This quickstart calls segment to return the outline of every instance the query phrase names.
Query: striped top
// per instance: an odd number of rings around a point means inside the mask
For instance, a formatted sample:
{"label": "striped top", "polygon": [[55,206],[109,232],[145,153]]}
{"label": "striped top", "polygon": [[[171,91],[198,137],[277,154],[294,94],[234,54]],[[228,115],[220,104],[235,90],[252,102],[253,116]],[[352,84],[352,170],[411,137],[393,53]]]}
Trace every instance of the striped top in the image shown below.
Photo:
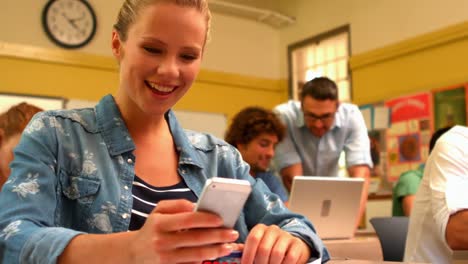
{"label": "striped top", "polygon": [[129,228],[130,231],[140,229],[146,220],[149,213],[151,213],[159,201],[173,199],[185,199],[195,203],[198,199],[194,193],[186,184],[183,180],[176,184],[171,186],[157,187],[151,185],[143,181],[142,179],[135,175],[132,191],[133,202],[131,218]]}

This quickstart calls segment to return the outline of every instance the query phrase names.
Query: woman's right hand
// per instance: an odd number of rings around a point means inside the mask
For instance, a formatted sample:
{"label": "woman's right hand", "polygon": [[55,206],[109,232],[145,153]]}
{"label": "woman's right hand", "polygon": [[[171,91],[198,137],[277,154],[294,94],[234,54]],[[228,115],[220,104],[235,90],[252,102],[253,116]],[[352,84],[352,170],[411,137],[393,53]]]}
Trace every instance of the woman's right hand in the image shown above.
{"label": "woman's right hand", "polygon": [[214,214],[205,212],[194,212],[195,205],[187,200],[167,200],[159,202],[157,206],[148,217],[144,225],[140,230],[132,232],[134,237],[131,241],[130,247],[134,263],[159,263],[163,264],[174,263],[200,263],[204,260],[215,259],[229,254],[234,249],[232,244],[238,237],[238,232],[232,229],[227,229],[221,226],[223,222],[220,217]]}

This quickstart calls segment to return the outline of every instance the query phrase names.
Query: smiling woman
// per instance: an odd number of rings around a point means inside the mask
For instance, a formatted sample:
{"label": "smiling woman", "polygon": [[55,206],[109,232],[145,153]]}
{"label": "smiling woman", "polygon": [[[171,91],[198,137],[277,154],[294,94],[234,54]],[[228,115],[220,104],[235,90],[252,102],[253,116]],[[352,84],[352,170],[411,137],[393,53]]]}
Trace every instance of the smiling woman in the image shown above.
{"label": "smiling woman", "polygon": [[[282,202],[263,183],[250,177],[248,166],[233,147],[213,135],[183,130],[171,109],[191,87],[199,71],[210,23],[210,13],[206,0],[124,0],[112,33],[111,45],[113,54],[119,65],[119,84],[115,95],[106,95],[94,108],[48,111],[36,115],[26,128],[19,144],[14,153],[15,158],[11,165],[11,174],[0,195],[0,255],[3,263],[74,263],[91,262],[156,263],[198,263],[228,255],[235,250],[242,250],[242,263],[278,263],[304,263],[314,259],[328,260],[328,253],[308,220],[287,210]],[[214,213],[194,211],[194,206],[206,181],[213,176],[247,180],[252,187],[252,191],[234,228],[223,228],[223,219]]]}

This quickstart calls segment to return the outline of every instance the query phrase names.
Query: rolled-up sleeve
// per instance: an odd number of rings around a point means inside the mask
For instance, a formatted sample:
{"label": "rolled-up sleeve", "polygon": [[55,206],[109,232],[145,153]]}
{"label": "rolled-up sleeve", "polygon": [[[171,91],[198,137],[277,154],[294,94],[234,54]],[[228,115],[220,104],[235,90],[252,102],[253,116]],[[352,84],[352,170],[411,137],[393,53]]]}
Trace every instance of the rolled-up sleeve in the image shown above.
{"label": "rolled-up sleeve", "polygon": [[468,209],[468,164],[465,163],[466,159],[467,151],[463,149],[456,141],[448,141],[440,140],[434,149],[431,155],[431,163],[429,164],[430,183],[433,215],[441,241],[445,241],[446,228],[449,216],[461,210]]}
{"label": "rolled-up sleeve", "polygon": [[299,154],[294,141],[294,132],[296,124],[297,111],[300,111],[294,108],[294,103],[290,102],[278,106],[273,110],[274,112],[285,126],[288,129],[283,139],[279,142],[275,148],[274,165],[278,171],[282,169],[290,166],[296,164],[302,163],[302,160]]}
{"label": "rolled-up sleeve", "polygon": [[370,143],[369,139],[366,125],[363,117],[361,113],[357,107],[353,105],[353,107],[349,113],[348,118],[349,133],[345,140],[344,148],[346,156],[346,164],[348,168],[355,165],[367,165],[371,168],[373,165],[370,152]]}

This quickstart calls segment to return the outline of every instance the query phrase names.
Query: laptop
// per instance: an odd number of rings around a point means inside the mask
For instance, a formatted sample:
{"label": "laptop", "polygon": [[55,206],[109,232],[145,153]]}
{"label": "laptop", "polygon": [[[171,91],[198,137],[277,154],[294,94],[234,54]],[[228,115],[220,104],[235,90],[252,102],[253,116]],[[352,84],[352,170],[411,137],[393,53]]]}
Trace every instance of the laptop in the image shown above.
{"label": "laptop", "polygon": [[356,229],[356,224],[359,216],[360,200],[364,182],[364,178],[332,177],[306,176],[297,176],[294,177],[289,200],[289,209],[294,212],[304,215],[311,221],[321,239],[348,239],[353,237]]}

